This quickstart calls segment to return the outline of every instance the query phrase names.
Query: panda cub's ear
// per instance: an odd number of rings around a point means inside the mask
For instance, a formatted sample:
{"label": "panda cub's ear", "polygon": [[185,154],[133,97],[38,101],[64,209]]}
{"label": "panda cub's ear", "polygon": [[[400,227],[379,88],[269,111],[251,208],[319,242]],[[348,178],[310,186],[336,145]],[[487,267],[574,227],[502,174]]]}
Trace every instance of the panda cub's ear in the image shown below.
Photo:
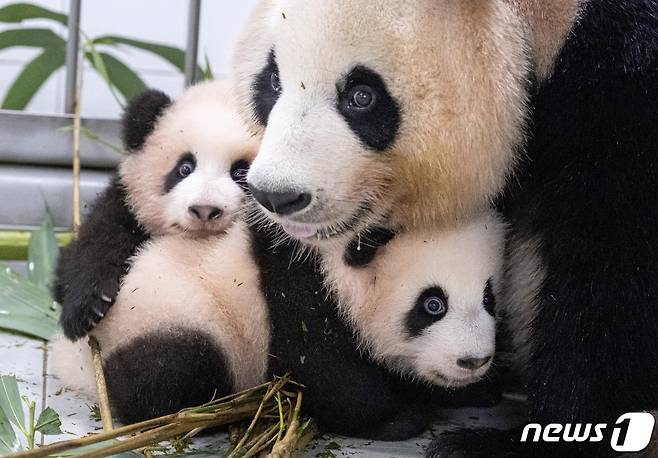
{"label": "panda cub's ear", "polygon": [[372,227],[358,235],[348,244],[343,257],[345,264],[353,268],[366,268],[375,258],[379,249],[388,244],[396,235],[396,233],[386,228],[380,227]]}
{"label": "panda cub's ear", "polygon": [[136,151],[142,148],[146,140],[153,131],[156,123],[165,110],[172,104],[172,100],[167,95],[160,91],[152,89],[138,95],[131,100],[124,112],[122,120],[122,137],[125,148],[130,152]]}

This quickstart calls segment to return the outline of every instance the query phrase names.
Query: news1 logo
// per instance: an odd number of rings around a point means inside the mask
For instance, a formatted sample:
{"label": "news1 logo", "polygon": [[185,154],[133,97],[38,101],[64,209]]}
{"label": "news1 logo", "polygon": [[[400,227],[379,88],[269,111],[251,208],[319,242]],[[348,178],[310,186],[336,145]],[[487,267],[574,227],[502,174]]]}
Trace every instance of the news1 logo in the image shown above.
{"label": "news1 logo", "polygon": [[[563,424],[549,424],[544,427],[540,424],[532,423],[524,427],[521,438],[521,442],[541,442],[600,442],[604,440],[608,425],[604,423],[596,424],[571,423]],[[650,443],[655,423],[655,419],[652,414],[645,412],[634,412],[621,415],[613,426],[610,438],[610,444],[613,450],[619,452],[638,452],[644,450]]]}

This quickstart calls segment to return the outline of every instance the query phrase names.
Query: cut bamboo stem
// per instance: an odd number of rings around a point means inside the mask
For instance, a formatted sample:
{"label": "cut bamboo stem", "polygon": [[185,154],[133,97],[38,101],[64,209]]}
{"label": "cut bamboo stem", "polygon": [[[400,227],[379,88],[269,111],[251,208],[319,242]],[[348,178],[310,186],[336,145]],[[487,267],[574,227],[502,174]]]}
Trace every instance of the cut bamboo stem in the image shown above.
{"label": "cut bamboo stem", "polygon": [[103,425],[103,430],[110,433],[113,429],[113,423],[106,383],[102,361],[102,357],[100,345],[95,337],[89,335],[88,343],[91,349],[93,363],[95,375],[97,391],[99,402],[100,412]]}

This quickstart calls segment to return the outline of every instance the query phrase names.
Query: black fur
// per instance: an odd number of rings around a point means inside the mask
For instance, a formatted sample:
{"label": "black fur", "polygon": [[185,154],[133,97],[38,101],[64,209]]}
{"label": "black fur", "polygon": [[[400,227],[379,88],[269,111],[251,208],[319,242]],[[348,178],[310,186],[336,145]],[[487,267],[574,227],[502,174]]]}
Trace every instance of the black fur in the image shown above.
{"label": "black fur", "polygon": [[[352,130],[366,147],[378,151],[384,151],[394,144],[401,125],[401,114],[398,102],[393,98],[381,76],[376,72],[364,66],[357,66],[348,74],[342,84],[337,85],[340,87],[338,109]],[[352,98],[353,90],[360,87],[367,87],[374,96],[374,102],[369,109],[359,109],[354,106]]]}
{"label": "black fur", "polygon": [[334,301],[327,299],[318,265],[311,260],[301,263],[289,263],[294,253],[292,247],[284,245],[272,250],[274,240],[266,232],[253,230],[253,248],[255,258],[261,271],[261,284],[269,307],[272,332],[270,351],[270,373],[280,375],[292,370],[293,379],[305,385],[304,396],[304,413],[315,418],[324,431],[376,439],[400,440],[415,436],[427,428],[431,417],[431,391],[423,385],[399,378],[360,353],[353,332],[339,316]]}
{"label": "black fur", "polygon": [[387,244],[395,237],[395,233],[390,230],[385,228],[378,227],[366,230],[352,241],[348,246],[344,255],[344,260],[347,265],[351,267],[365,267],[371,263],[375,257],[379,249]]}
{"label": "black fur", "polygon": [[148,238],[126,205],[126,194],[116,175],[107,189],[96,201],[89,216],[81,226],[76,240],[62,250],[56,270],[55,291],[55,298],[62,306],[60,323],[67,338],[75,340],[87,334],[104,315],[113,303],[119,290],[121,279],[128,270],[127,262],[139,246]]}
{"label": "black fur", "polygon": [[[253,98],[252,102],[257,122],[264,126],[267,125],[269,115],[281,94],[282,90],[279,80],[279,71],[274,50],[272,50],[269,55],[267,64],[263,69],[256,77],[253,83]],[[273,85],[274,80],[279,83],[278,91]]]}
{"label": "black fur", "polygon": [[[658,129],[658,3],[654,0],[603,0],[587,2],[582,16],[559,56],[553,77],[536,90],[532,132],[528,148],[529,157],[519,174],[519,185],[509,189],[503,205],[516,233],[538,239],[546,280],[538,293],[539,309],[532,331],[532,362],[528,369],[530,410],[529,419],[540,424],[575,422],[612,423],[624,412],[656,409],[658,400]],[[494,456],[531,456],[518,451],[518,445],[487,436],[476,442],[471,434],[451,438],[451,445]],[[570,455],[603,457],[613,453],[608,442],[596,447],[571,445]],[[443,454],[444,437],[440,437],[428,456],[454,456]]]}
{"label": "black fur", "polygon": [[187,162],[191,166],[192,172],[196,167],[196,158],[193,154],[188,152],[183,154],[169,173],[164,179],[164,183],[163,188],[165,194],[169,193],[175,186],[187,177],[180,174],[180,168],[183,164]]}
{"label": "black fur", "polygon": [[486,285],[483,295],[483,305],[485,309],[490,315],[495,317],[496,307],[496,298],[493,292],[493,279],[489,279]]}
{"label": "black fur", "polygon": [[132,341],[127,345],[112,353],[105,362],[105,369],[109,397],[114,415],[123,422],[132,423],[154,418],[176,412],[184,408],[197,406],[229,394],[233,391],[226,360],[220,348],[216,346],[210,337],[195,330],[182,328],[168,329],[165,333],[160,330]]}
{"label": "black fur", "polygon": [[165,93],[153,89],[142,93],[131,100],[124,113],[122,121],[122,134],[124,146],[130,151],[136,151],[142,148],[146,140],[153,131],[156,123],[163,113],[172,103],[171,99]]}

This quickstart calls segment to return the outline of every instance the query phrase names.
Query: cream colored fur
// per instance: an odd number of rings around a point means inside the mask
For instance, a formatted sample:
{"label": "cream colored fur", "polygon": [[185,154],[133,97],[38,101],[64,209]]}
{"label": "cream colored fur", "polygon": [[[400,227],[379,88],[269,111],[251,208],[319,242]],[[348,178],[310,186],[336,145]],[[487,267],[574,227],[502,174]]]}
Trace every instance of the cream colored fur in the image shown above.
{"label": "cream colored fur", "polygon": [[[473,374],[456,365],[457,358],[492,356],[495,348],[495,319],[487,313],[483,305],[483,294],[487,282],[491,277],[497,293],[502,280],[504,233],[504,224],[492,213],[478,218],[456,229],[440,231],[411,231],[399,235],[380,251],[372,263],[364,268],[352,268],[343,263],[343,250],[321,249],[324,270],[328,286],[337,295],[340,310],[353,325],[365,348],[376,358],[392,367],[441,385],[458,386],[471,383],[486,372],[488,365]],[[409,338],[405,326],[406,317],[423,291],[433,286],[440,286],[448,296],[448,312],[446,317],[427,328],[420,337]]]}
{"label": "cream colored fur", "polygon": [[[224,353],[231,373],[234,388],[239,391],[263,382],[266,374],[269,343],[269,323],[266,303],[260,292],[258,268],[249,254],[251,250],[249,235],[244,223],[236,222],[222,238],[194,239],[175,235],[151,239],[135,257],[130,271],[125,278],[115,304],[91,334],[99,340],[106,358],[118,349],[138,337],[154,332],[169,334],[182,327],[209,334]],[[89,354],[84,343],[58,343],[56,374],[68,384],[74,386],[86,386],[93,373],[89,361],[84,358],[72,363],[67,359]],[[70,371],[79,364],[82,369]]]}
{"label": "cream colored fur", "polygon": [[535,71],[540,81],[548,78],[551,74],[555,60],[569,34],[577,20],[586,0],[505,0],[517,10],[527,23],[528,37],[531,47],[531,54],[535,64]]}
{"label": "cream colored fur", "polygon": [[[324,208],[297,222],[320,224],[345,220],[353,214],[358,195],[375,200],[378,208],[394,208],[393,219],[408,227],[446,226],[481,212],[502,188],[516,161],[515,149],[523,141],[528,63],[524,22],[510,5],[501,1],[429,0],[332,0],[293,0],[276,2],[263,0],[255,10],[236,47],[234,63],[236,92],[247,119],[251,117],[253,77],[265,67],[268,53],[274,48],[278,60],[283,92],[270,117],[261,150],[250,172],[250,180],[326,191]],[[397,142],[389,152],[374,154],[366,150],[335,111],[337,82],[356,64],[366,65],[380,73],[402,109],[402,127]]]}

